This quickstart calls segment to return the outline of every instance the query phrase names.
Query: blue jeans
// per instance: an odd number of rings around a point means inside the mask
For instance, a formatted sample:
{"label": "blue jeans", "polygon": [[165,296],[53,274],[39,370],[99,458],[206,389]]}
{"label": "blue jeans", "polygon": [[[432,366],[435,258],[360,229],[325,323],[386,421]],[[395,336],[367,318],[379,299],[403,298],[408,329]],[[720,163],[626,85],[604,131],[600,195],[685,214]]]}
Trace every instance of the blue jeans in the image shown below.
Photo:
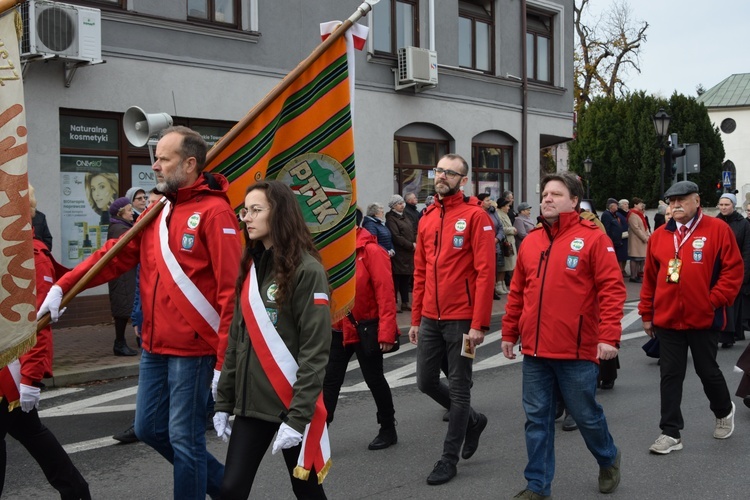
{"label": "blue jeans", "polygon": [[[469,332],[471,320],[438,321],[423,317],[420,326],[417,347],[417,382],[418,388],[442,406],[451,410],[447,434],[444,443],[442,459],[455,465],[458,461],[460,448],[464,440],[468,425],[476,423],[478,414],[470,407],[472,375],[472,359],[459,355],[463,345],[463,335]],[[440,382],[440,369],[444,354],[448,361],[448,386]]]}
{"label": "blue jeans", "polygon": [[212,497],[218,497],[225,467],[206,451],[206,411],[215,361],[215,356],[183,357],[153,354],[142,350],[136,408],[135,431],[138,438],[153,448],[173,465],[174,498],[182,500],[204,499],[207,493]]}
{"label": "blue jeans", "polygon": [[524,474],[528,484],[527,488],[541,495],[550,495],[555,466],[554,446],[556,393],[555,386],[559,387],[567,409],[577,424],[587,447],[602,469],[613,465],[617,452],[602,409],[595,399],[598,371],[597,364],[590,361],[545,359],[525,356],[523,360],[523,404],[527,419],[525,426],[525,432],[528,460]]}

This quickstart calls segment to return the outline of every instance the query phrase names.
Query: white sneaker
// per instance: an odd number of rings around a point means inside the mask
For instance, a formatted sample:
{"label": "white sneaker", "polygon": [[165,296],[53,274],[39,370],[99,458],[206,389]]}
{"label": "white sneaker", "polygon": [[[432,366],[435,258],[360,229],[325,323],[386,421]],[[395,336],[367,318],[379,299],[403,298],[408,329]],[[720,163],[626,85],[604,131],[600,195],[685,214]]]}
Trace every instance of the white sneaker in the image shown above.
{"label": "white sneaker", "polygon": [[680,439],[676,439],[666,435],[661,434],[651,446],[649,449],[650,452],[660,454],[667,454],[674,451],[682,450],[683,446]]}
{"label": "white sneaker", "polygon": [[732,434],[734,430],[734,425],[735,405],[732,401],[732,407],[730,413],[726,416],[722,418],[717,418],[714,432],[713,437],[717,439],[724,439],[729,438]]}

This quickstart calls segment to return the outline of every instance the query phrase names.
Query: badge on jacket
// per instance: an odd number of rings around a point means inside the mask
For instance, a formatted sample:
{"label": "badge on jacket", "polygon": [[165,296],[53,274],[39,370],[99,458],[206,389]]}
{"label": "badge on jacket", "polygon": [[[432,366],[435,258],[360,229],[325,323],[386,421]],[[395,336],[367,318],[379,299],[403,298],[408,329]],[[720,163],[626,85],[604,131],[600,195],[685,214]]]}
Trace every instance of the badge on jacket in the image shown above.
{"label": "badge on jacket", "polygon": [[184,233],[182,237],[182,249],[188,251],[192,250],[194,243],[195,239],[195,235],[187,233]]}
{"label": "badge on jacket", "polygon": [[576,269],[577,266],[579,262],[579,256],[575,255],[568,255],[567,258],[566,265],[568,269]]}

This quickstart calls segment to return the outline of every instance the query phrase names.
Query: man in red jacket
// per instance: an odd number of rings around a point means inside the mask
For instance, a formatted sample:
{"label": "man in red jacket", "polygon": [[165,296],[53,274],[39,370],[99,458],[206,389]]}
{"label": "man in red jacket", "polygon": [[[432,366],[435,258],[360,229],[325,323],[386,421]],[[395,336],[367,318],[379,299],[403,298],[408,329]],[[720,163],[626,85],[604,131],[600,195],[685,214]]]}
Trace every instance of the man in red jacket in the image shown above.
{"label": "man in red jacket", "polygon": [[734,406],[725,379],[716,361],[719,333],[726,324],[726,308],[732,304],[742,285],[744,264],[734,235],[728,224],[713,217],[706,217],[701,210],[697,184],[689,181],[679,181],[665,193],[673,218],[649,238],[639,308],[645,332],[651,337],[656,336],[660,345],[661,434],[650,448],[651,453],[666,454],[683,448],[680,433],[684,423],[680,408],[689,347],[694,366],[716,419],[713,437],[720,440],[730,437],[734,429]]}
{"label": "man in red jacket", "polygon": [[603,410],[595,398],[600,360],[613,359],[618,353],[626,290],[611,240],[593,222],[583,219],[578,211],[584,190],[579,180],[571,174],[552,174],[542,179],[542,225],[530,231],[520,248],[502,327],[502,350],[506,358],[514,359],[513,347],[520,337],[524,356],[522,399],[527,419],[525,428],[528,462],[524,473],[528,486],[514,498],[535,499],[549,498],[554,474],[554,440],[557,387],[587,446],[599,465],[599,490],[604,493],[614,492],[620,481],[620,454],[609,431]]}
{"label": "man in red jacket", "polygon": [[[176,126],[164,130],[158,143],[153,168],[157,181],[157,189],[165,195],[165,206],[154,222],[136,235],[88,286],[94,286],[111,280],[140,263],[139,281],[143,312],[141,329],[142,347],[136,408],[135,432],[138,438],[153,448],[173,464],[174,498],[188,499],[218,496],[225,468],[206,449],[205,432],[207,404],[210,390],[216,387],[228,340],[228,332],[233,313],[235,284],[240,260],[240,244],[238,220],[228,201],[227,192],[229,184],[222,175],[203,172],[208,147],[200,134],[186,127]],[[41,309],[56,322],[63,292],[69,290],[118,240],[111,240],[98,251],[60,279],[52,288]]]}
{"label": "man in red jacket", "polygon": [[[460,188],[467,183],[468,165],[462,157],[450,153],[442,158],[435,169],[436,202],[427,209],[419,224],[414,263],[414,278],[411,328],[409,332],[410,341],[417,346],[417,382],[419,389],[450,410],[449,424],[442,456],[427,479],[427,484],[436,485],[446,483],[456,475],[456,468],[462,443],[461,458],[468,459],[476,452],[479,438],[487,423],[487,418],[470,407],[470,393],[472,374],[472,359],[461,354],[464,345],[463,336],[467,333],[472,349],[482,343],[489,326],[493,299],[495,271],[495,246],[493,225],[487,214],[477,203],[464,196]],[[440,365],[445,354],[448,361],[448,386],[440,382]]]}

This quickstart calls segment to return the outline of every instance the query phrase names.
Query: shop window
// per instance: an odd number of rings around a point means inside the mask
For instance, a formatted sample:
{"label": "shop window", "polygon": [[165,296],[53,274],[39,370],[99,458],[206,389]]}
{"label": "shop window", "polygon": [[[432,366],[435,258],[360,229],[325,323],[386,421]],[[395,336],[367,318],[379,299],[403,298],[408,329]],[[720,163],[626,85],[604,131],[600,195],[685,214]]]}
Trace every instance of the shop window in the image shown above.
{"label": "shop window", "polygon": [[441,157],[448,153],[448,141],[400,137],[395,137],[394,142],[394,193],[403,194],[411,192],[417,194],[419,203],[423,203],[428,195],[434,194],[434,174],[432,169],[436,166]]}
{"label": "shop window", "polygon": [[489,193],[492,200],[497,200],[504,191],[512,191],[514,183],[513,174],[513,162],[512,147],[484,144],[473,144],[472,149],[472,177],[474,194]]}

